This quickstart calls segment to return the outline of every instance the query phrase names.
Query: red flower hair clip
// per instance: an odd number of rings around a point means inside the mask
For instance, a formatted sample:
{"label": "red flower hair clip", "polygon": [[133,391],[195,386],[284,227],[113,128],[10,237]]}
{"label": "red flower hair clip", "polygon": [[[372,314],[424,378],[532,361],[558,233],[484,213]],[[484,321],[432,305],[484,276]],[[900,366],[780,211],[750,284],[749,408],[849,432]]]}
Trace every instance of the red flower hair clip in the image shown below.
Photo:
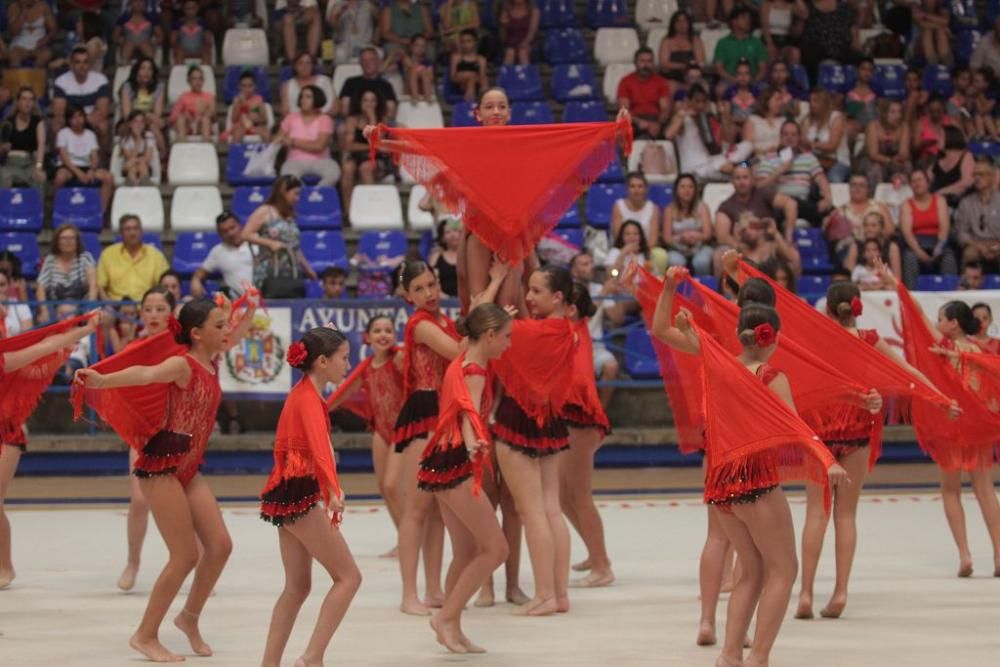
{"label": "red flower hair clip", "polygon": [[170,315],[167,321],[167,327],[171,334],[176,337],[182,333],[183,327],[179,321],[174,315]]}
{"label": "red flower hair clip", "polygon": [[773,345],[776,340],[776,332],[773,326],[767,322],[758,326],[753,329],[755,342],[758,347],[767,347]]}
{"label": "red flower hair clip", "polygon": [[300,341],[296,341],[290,345],[286,354],[286,361],[294,368],[299,368],[308,355],[308,352],[305,345]]}
{"label": "red flower hair clip", "polygon": [[851,313],[853,317],[858,317],[862,315],[863,311],[863,303],[859,295],[852,298],[850,303],[851,309]]}

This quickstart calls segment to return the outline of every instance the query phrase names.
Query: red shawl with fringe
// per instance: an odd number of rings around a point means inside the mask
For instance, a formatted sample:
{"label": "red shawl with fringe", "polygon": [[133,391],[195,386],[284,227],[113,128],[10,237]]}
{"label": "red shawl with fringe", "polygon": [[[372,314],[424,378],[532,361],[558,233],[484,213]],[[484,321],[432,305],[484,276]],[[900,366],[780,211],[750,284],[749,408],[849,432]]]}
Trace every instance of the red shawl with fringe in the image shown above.
{"label": "red shawl with fringe", "polygon": [[[404,398],[409,397],[414,388],[415,374],[418,370],[417,366],[420,362],[419,357],[426,353],[418,349],[418,345],[427,348],[427,353],[434,354],[430,348],[416,341],[415,336],[417,325],[424,321],[429,322],[457,341],[461,339],[453,321],[442,313],[432,313],[423,309],[417,309],[410,317],[404,330],[403,342],[405,351],[403,372],[404,390]],[[442,369],[449,363],[446,359],[441,358]]]}
{"label": "red shawl with fringe", "polygon": [[6,372],[3,367],[3,353],[22,350],[39,343],[51,336],[62,334],[80,325],[94,315],[86,314],[7,338],[0,339],[0,402],[0,442],[20,440],[22,426],[35,409],[43,392],[49,387],[56,373],[65,363],[72,349],[68,347],[40,358],[18,370]]}
{"label": "red shawl with fringe", "polygon": [[[342,494],[338,480],[330,435],[331,427],[326,405],[309,376],[304,376],[293,388],[286,398],[277,426],[274,448],[274,467],[260,495],[264,496],[284,480],[309,476],[317,478],[325,506],[329,512],[332,493],[341,498]],[[341,513],[333,513],[332,522],[339,524],[341,520]]]}
{"label": "red shawl with fringe", "polygon": [[[485,384],[480,407],[474,404],[466,382],[466,375],[464,366],[465,354],[464,352],[451,362],[446,372],[440,394],[438,423],[422,455],[426,459],[436,450],[449,450],[459,447],[466,447],[462,432],[463,418],[468,418],[478,440],[488,443],[486,447],[480,448],[470,462],[473,470],[473,495],[478,495],[481,487],[484,468],[491,466],[490,449],[492,445],[492,439],[485,415],[492,408],[495,377],[494,363],[489,364],[485,371]],[[451,480],[437,479],[432,483],[446,483]]]}
{"label": "red shawl with fringe", "polygon": [[533,253],[538,241],[555,226],[564,213],[597,178],[616,156],[616,146],[620,137],[627,155],[631,150],[632,126],[626,119],[617,122],[431,129],[399,129],[379,125],[369,140],[373,162],[377,151],[391,151],[396,161],[426,187],[432,196],[462,218],[463,224],[504,260],[514,263]]}
{"label": "red shawl with fringe", "polygon": [[990,412],[1000,413],[1000,357],[990,353],[976,353],[962,352],[960,356],[963,379],[968,390],[978,396]]}
{"label": "red shawl with fringe", "polygon": [[558,416],[566,405],[573,385],[574,361],[577,345],[573,324],[566,318],[547,318],[535,320],[517,320],[513,322],[511,346],[504,353],[495,368],[505,392],[513,398],[526,414],[536,420],[540,424],[550,417]]}
{"label": "red shawl with fringe", "polygon": [[579,342],[574,359],[572,386],[566,404],[579,408],[581,414],[593,422],[597,426],[606,433],[610,432],[610,425],[606,414],[597,391],[593,352],[593,346],[590,334],[588,318],[582,318],[576,322],[574,328]]}
{"label": "red shawl with fringe", "polygon": [[[948,359],[930,350],[939,343],[927,325],[923,313],[901,281],[897,289],[906,357],[908,361],[922,372],[940,389],[959,403],[963,413],[955,420],[935,410],[929,410],[918,404],[913,405],[913,424],[919,444],[943,470],[949,471],[978,469],[992,465],[994,446],[1000,438],[1000,414],[995,413],[963,382],[963,378]],[[976,364],[976,368],[983,368],[983,364]]]}
{"label": "red shawl with fringe", "polygon": [[[393,358],[399,352],[399,347],[393,347],[385,366],[377,368],[373,366],[375,356],[371,355],[362,361],[325,401],[330,409],[336,402],[339,409],[346,409],[368,422],[369,429],[379,434],[387,443],[391,443],[393,426],[403,402],[403,373],[398,370]],[[384,370],[390,374],[393,387],[379,386],[378,378],[373,381],[372,374],[378,374]],[[387,376],[384,382],[389,381]]]}

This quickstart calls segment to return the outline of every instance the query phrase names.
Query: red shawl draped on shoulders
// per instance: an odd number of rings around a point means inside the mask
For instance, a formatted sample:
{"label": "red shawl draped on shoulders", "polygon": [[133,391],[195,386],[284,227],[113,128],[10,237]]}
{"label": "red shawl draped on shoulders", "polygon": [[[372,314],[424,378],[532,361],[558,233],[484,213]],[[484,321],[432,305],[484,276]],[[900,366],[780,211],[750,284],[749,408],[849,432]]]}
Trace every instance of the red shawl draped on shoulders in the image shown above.
{"label": "red shawl draped on shoulders", "polygon": [[417,309],[410,317],[404,330],[403,343],[405,351],[403,366],[404,396],[409,396],[412,391],[412,366],[414,358],[413,350],[417,344],[415,337],[416,328],[419,323],[426,321],[433,324],[457,341],[461,339],[454,322],[442,313],[433,314],[423,309]]}
{"label": "red shawl draped on shoulders", "polygon": [[960,356],[963,379],[968,390],[978,396],[982,403],[993,413],[1000,413],[1000,357],[990,353],[975,353],[963,352]]}
{"label": "red shawl draped on shoulders", "polygon": [[[366,358],[355,368],[326,400],[326,404],[329,409],[339,402],[338,408],[347,410],[370,423],[374,418],[374,413],[371,406],[371,398],[367,392],[363,378],[365,374],[372,364],[374,359],[374,355]],[[349,391],[350,395],[345,398]]]}
{"label": "red shawl draped on shoulders", "polygon": [[373,161],[375,151],[391,151],[396,161],[425,186],[433,197],[461,216],[463,223],[494,252],[512,264],[531,254],[539,240],[554,227],[565,212],[596,179],[616,156],[616,146],[620,137],[627,155],[631,151],[632,127],[624,118],[617,122],[433,129],[412,129],[390,128],[380,125],[370,139]]}
{"label": "red shawl draped on shoulders", "polygon": [[574,327],[579,342],[574,359],[572,387],[566,403],[580,407],[584,414],[592,418],[601,429],[606,433],[610,432],[610,425],[597,391],[593,352],[593,346],[590,334],[588,318],[582,318],[576,322]]}
{"label": "red shawl draped on shoulders", "polygon": [[547,318],[538,320],[514,320],[511,345],[495,366],[505,392],[513,398],[526,414],[541,423],[550,417],[558,416],[566,405],[573,384],[574,358],[577,346],[572,323],[563,318]]}

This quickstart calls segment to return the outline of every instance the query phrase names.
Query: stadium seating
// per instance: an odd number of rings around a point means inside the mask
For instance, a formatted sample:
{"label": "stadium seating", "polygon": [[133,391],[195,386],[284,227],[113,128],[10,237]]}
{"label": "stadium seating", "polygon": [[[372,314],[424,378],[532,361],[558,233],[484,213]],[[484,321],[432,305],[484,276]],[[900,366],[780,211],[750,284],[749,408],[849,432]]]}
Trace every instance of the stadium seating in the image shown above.
{"label": "stadium seating", "polygon": [[266,102],[271,102],[270,85],[266,66],[257,66],[244,65],[240,66],[226,66],[223,85],[223,100],[228,105],[239,95],[239,81],[245,71],[253,72],[255,78],[257,91]]}
{"label": "stadium seating", "polygon": [[587,100],[599,97],[599,91],[592,67],[587,64],[563,64],[554,67],[552,75],[553,94],[558,101],[565,103],[571,100]]}
{"label": "stadium seating", "polygon": [[928,65],[924,70],[923,79],[923,87],[931,94],[938,94],[947,98],[951,96],[954,88],[953,77],[951,70],[946,66],[942,65],[932,66]]}
{"label": "stadium seating", "polygon": [[[187,81],[188,69],[188,65],[176,65],[171,68],[168,81],[167,92],[167,100],[169,105],[175,104],[181,95],[189,90]],[[211,66],[202,64],[201,68],[205,78],[205,83],[203,91],[215,95],[216,91],[215,75]]]}
{"label": "stadium seating", "polygon": [[850,199],[849,184],[845,183],[831,183],[830,185],[833,207],[839,207],[848,204]]}
{"label": "stadium seating", "polygon": [[397,257],[406,255],[408,246],[406,235],[401,231],[374,231],[364,232],[360,235],[358,243],[358,253],[364,255],[371,260],[375,260],[379,257]]}
{"label": "stadium seating", "polygon": [[511,125],[527,125],[548,124],[554,122],[554,116],[552,111],[547,102],[541,101],[524,101],[514,103],[512,106]]}
{"label": "stadium seating", "polygon": [[584,239],[584,230],[580,228],[557,228],[553,231],[557,236],[564,240],[567,244],[577,250],[583,249]]}
{"label": "stadium seating", "polygon": [[362,74],[361,65],[354,63],[344,63],[336,66],[333,73],[332,80],[332,89],[335,95],[339,96],[343,87],[344,82],[349,78]]}
{"label": "stadium seating", "polygon": [[798,294],[806,298],[817,298],[826,294],[828,288],[831,283],[831,276],[827,275],[807,275],[799,278],[796,285]]}
{"label": "stadium seating", "polygon": [[659,46],[664,38],[666,37],[667,31],[667,27],[654,27],[647,33],[645,45],[649,48],[653,50],[656,56],[658,67],[660,64],[658,59],[659,57]]}
{"label": "stadium seating", "polygon": [[952,291],[958,289],[960,280],[958,275],[919,275],[917,283],[917,291]]}
{"label": "stadium seating", "polygon": [[453,105],[451,125],[454,127],[472,127],[480,125],[475,117],[476,102],[471,102],[461,101]]}
{"label": "stadium seating", "polygon": [[216,149],[214,143],[202,142],[184,142],[176,143],[171,147],[168,165],[168,179],[172,185],[214,185],[219,183],[219,167]]}
{"label": "stadium seating", "polygon": [[[117,143],[112,151],[109,171],[111,172],[116,186],[124,185],[127,181],[124,172],[124,157]],[[157,185],[162,182],[162,165],[158,149],[154,144],[152,148],[153,155],[150,166],[150,184]]]}
{"label": "stadium seating", "polygon": [[41,253],[35,233],[22,231],[0,232],[0,250],[6,250],[17,256],[21,261],[21,271],[25,278],[33,279],[37,276],[41,262]]}
{"label": "stadium seating", "polygon": [[673,193],[673,183],[651,183],[649,184],[648,195],[649,199],[662,209],[672,201]]}
{"label": "stadium seating", "polygon": [[644,174],[650,183],[659,182],[672,182],[677,179],[678,171],[678,162],[673,143],[672,141],[656,141],[636,140],[629,158],[628,167],[628,172],[640,171],[640,165],[642,153],[646,146],[652,144],[656,144],[662,147],[666,156],[667,162],[667,174]]}
{"label": "stadium seating", "polygon": [[349,269],[347,251],[342,234],[338,231],[303,231],[300,240],[303,253],[310,265],[317,274],[331,266],[337,266],[345,270]]}
{"label": "stadium seating", "polygon": [[581,228],[582,222],[580,215],[578,202],[574,202],[572,206],[570,206],[560,219],[556,227],[557,230],[566,229]]}
{"label": "stadium seating", "polygon": [[969,61],[984,33],[977,30],[963,30],[955,34],[954,41],[952,46],[955,57],[958,62],[967,65]]}
{"label": "stadium seating", "polygon": [[398,104],[396,122],[405,127],[415,129],[438,128],[444,127],[444,119],[441,107],[437,102],[427,103],[421,102],[417,103],[406,101]]}
{"label": "stadium seating", "polygon": [[43,205],[41,197],[38,191],[31,188],[12,188],[0,190],[0,230],[35,232],[41,231],[43,224]]}
{"label": "stadium seating", "polygon": [[620,161],[616,158],[610,162],[604,171],[597,179],[599,183],[623,183],[625,179],[625,175],[622,169]]}
{"label": "stadium seating", "polygon": [[73,224],[82,231],[101,231],[103,224],[103,212],[99,188],[90,188],[63,187],[56,192],[54,200],[52,222],[54,228],[64,224]]}
{"label": "stadium seating", "polygon": [[269,65],[269,51],[266,31],[259,29],[237,28],[230,28],[225,33],[222,46],[222,59],[225,66],[240,65]]}
{"label": "stadium seating", "polygon": [[594,45],[594,57],[600,64],[607,65],[617,63],[633,63],[635,51],[639,49],[640,43],[636,31],[632,28],[622,28],[602,27],[597,29]]}
{"label": "stadium seating", "polygon": [[218,188],[213,185],[202,185],[198,186],[181,186],[176,188],[172,198],[170,220],[173,231],[202,231],[215,229],[215,220],[223,210],[222,198]]}
{"label": "stadium seating", "polygon": [[95,232],[83,232],[81,235],[85,250],[90,253],[96,262],[102,251],[103,250],[99,234]]}
{"label": "stadium seating", "polygon": [[857,72],[855,68],[851,66],[835,64],[829,62],[825,62],[820,65],[818,73],[818,85],[830,91],[843,94],[847,92],[855,85],[857,77]]}
{"label": "stadium seating", "polygon": [[241,186],[264,185],[268,186],[275,180],[275,176],[244,176],[244,171],[251,156],[266,147],[262,144],[232,144],[228,150],[225,172],[227,182],[234,187]]}
{"label": "stadium seating", "polygon": [[219,244],[220,240],[216,232],[204,231],[196,232],[179,232],[176,237],[173,256],[172,267],[183,276],[187,277],[192,275],[197,269],[201,267],[207,257],[209,252],[215,245]]}
{"label": "stadium seating", "polygon": [[604,122],[608,120],[608,114],[603,101],[574,101],[565,103],[563,121],[575,123],[584,122]]}
{"label": "stadium seating", "polygon": [[560,28],[562,29],[549,30],[545,32],[543,50],[545,61],[552,65],[567,63],[590,62],[590,56],[582,32],[576,28]]}
{"label": "stadium seating", "polygon": [[419,205],[428,192],[423,185],[415,185],[410,191],[407,210],[407,219],[408,225],[411,230],[433,230],[435,226],[434,216],[431,212],[422,210]]}
{"label": "stadium seating", "polygon": [[242,186],[234,189],[231,202],[230,209],[242,223],[245,223],[255,210],[267,200],[270,193],[270,188],[262,186]]}
{"label": "stadium seating", "polygon": [[903,99],[906,93],[905,84],[905,74],[906,70],[905,66],[898,64],[877,64],[875,76],[872,82],[872,87],[879,96],[897,100]]}
{"label": "stadium seating", "polygon": [[634,65],[630,63],[628,64],[618,63],[609,65],[605,69],[602,87],[602,91],[607,102],[617,105],[618,101],[617,93],[620,81],[627,75],[632,73],[635,69]]}
{"label": "stadium seating", "polygon": [[678,10],[678,5],[677,0],[637,0],[636,7],[636,23],[646,31],[650,31],[655,28],[667,28],[670,18]]}
{"label": "stadium seating", "polygon": [[703,45],[705,56],[706,66],[712,66],[714,59],[715,50],[719,41],[730,33],[729,28],[719,28],[717,29],[706,29],[701,31],[700,35]]}
{"label": "stadium seating", "polygon": [[731,183],[707,183],[703,189],[702,198],[703,201],[709,209],[713,222],[719,206],[735,192]]}
{"label": "stadium seating", "polygon": [[644,326],[633,326],[626,334],[624,362],[625,370],[632,379],[655,379],[661,377],[660,370],[650,335]]}
{"label": "stadium seating", "polygon": [[497,76],[497,85],[501,87],[507,92],[509,99],[513,102],[528,100],[543,100],[544,96],[541,78],[538,67],[534,65],[502,65]]}
{"label": "stadium seating", "polygon": [[554,28],[573,27],[577,27],[577,21],[574,12],[574,0],[542,0],[540,3],[540,27],[546,30]]}
{"label": "stadium seating", "polygon": [[339,229],[342,224],[342,212],[340,198],[337,188],[328,186],[304,186],[296,206],[296,222],[301,229]]}
{"label": "stadium seating", "polygon": [[163,230],[165,218],[162,198],[160,194],[159,188],[151,186],[119,186],[115,191],[112,203],[111,219],[112,225],[116,227],[122,215],[127,214],[135,214],[140,218],[144,231],[159,232]]}
{"label": "stadium seating", "polygon": [[605,229],[610,227],[612,208],[617,199],[625,197],[627,191],[624,184],[607,184],[595,183],[588,191],[586,197],[586,217],[589,225],[596,228]]}
{"label": "stadium seating", "polygon": [[632,17],[626,0],[588,0],[586,13],[588,26],[592,29],[607,27],[628,26],[632,24]]}
{"label": "stadium seating", "polygon": [[351,195],[350,218],[352,227],[356,230],[386,230],[403,228],[403,211],[398,191],[394,185],[356,185]]}

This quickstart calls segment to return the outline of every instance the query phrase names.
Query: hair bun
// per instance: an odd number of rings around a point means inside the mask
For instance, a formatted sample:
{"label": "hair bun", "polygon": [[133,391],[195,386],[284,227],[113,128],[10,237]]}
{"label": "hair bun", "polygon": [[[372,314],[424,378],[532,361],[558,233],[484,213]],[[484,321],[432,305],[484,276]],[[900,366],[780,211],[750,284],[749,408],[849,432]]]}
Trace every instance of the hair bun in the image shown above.
{"label": "hair bun", "polygon": [[464,337],[468,337],[470,335],[470,331],[467,317],[459,317],[455,322],[456,329],[460,336]]}

